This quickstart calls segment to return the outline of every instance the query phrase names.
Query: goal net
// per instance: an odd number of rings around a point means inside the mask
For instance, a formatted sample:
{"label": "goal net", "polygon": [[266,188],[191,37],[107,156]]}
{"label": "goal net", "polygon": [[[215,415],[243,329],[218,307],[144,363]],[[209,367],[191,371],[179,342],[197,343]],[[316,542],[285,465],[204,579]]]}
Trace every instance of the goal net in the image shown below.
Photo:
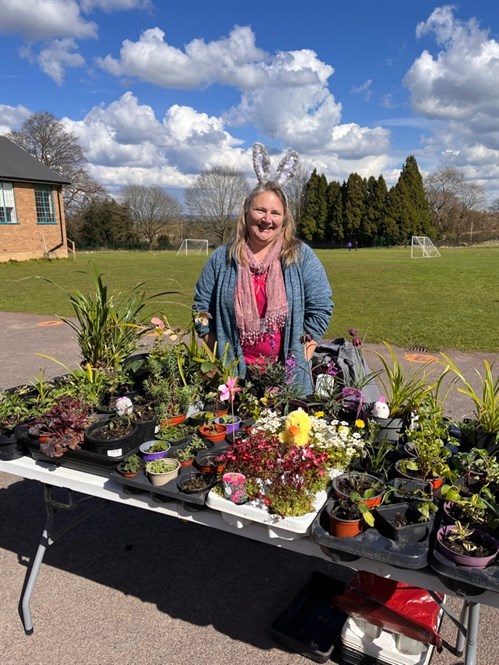
{"label": "goal net", "polygon": [[176,254],[204,254],[208,255],[208,239],[184,239],[181,244]]}
{"label": "goal net", "polygon": [[425,236],[412,236],[411,243],[411,258],[432,258],[441,256],[439,252],[429,237]]}

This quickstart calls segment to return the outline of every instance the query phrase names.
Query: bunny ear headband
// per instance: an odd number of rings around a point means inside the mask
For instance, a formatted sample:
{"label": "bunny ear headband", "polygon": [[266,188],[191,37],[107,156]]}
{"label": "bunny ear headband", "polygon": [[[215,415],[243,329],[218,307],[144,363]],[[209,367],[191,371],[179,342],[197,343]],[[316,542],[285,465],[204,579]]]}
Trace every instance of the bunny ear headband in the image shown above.
{"label": "bunny ear headband", "polygon": [[296,151],[290,151],[285,154],[277,168],[274,178],[270,178],[270,158],[264,145],[260,143],[255,143],[253,150],[253,165],[259,184],[264,185],[271,180],[283,188],[289,179],[293,178],[298,162],[298,155]]}

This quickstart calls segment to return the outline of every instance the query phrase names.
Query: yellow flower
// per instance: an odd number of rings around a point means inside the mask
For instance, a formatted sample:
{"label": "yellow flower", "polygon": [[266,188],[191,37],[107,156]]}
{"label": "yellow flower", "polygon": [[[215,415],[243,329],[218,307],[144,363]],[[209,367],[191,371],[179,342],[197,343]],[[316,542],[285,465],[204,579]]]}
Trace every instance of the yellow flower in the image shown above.
{"label": "yellow flower", "polygon": [[324,411],[316,411],[315,413],[314,411],[314,416],[318,417],[319,418],[324,417],[325,414]]}
{"label": "yellow flower", "polygon": [[365,422],[361,419],[357,419],[355,422],[355,427],[357,427],[359,429],[364,429],[365,427]]}

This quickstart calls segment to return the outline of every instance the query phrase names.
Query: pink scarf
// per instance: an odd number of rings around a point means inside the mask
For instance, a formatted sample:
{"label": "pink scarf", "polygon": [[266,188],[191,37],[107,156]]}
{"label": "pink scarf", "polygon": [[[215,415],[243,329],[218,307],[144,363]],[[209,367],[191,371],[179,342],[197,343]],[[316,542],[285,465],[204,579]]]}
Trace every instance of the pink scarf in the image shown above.
{"label": "pink scarf", "polygon": [[[235,308],[236,322],[242,345],[255,344],[265,338],[266,335],[272,335],[284,326],[288,311],[288,306],[280,258],[282,247],[282,237],[272,247],[261,263],[257,263],[253,254],[246,243],[245,248],[248,264],[238,266],[238,280],[235,292]],[[252,278],[252,273],[259,274],[267,273],[266,288],[267,306],[264,318],[260,319],[257,307]]]}

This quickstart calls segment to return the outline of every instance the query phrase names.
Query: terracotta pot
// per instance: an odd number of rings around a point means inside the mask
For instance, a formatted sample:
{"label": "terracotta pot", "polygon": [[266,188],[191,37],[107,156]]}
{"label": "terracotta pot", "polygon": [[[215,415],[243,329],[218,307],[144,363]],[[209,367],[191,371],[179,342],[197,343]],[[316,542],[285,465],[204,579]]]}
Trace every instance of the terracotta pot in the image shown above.
{"label": "terracotta pot", "polygon": [[186,419],[186,414],[181,414],[177,415],[164,418],[160,423],[160,427],[164,427],[173,426],[183,423]]}
{"label": "terracotta pot", "polygon": [[340,538],[349,538],[354,537],[362,533],[363,527],[363,520],[362,518],[355,520],[349,520],[343,519],[334,515],[335,505],[333,504],[326,509],[329,517],[329,533],[333,536]]}
{"label": "terracotta pot", "polygon": [[[341,474],[333,478],[332,485],[336,495],[339,498],[348,498],[349,494],[343,492],[340,488],[340,481],[351,476],[360,475],[365,477],[374,483],[379,483],[379,478],[376,477],[369,474],[360,474],[352,471],[350,474]],[[379,493],[364,502],[367,507],[373,507],[379,505],[381,502],[386,489],[384,487]]]}
{"label": "terracotta pot", "polygon": [[404,478],[416,480],[421,480],[430,483],[432,487],[433,493],[440,489],[444,481],[444,477],[432,478],[424,479],[416,475],[412,475],[404,472],[400,469],[399,464],[402,460],[398,460],[395,464],[395,469],[398,476]]}
{"label": "terracotta pot", "polygon": [[198,428],[198,432],[200,436],[209,440],[215,443],[220,442],[225,440],[227,433],[227,426],[214,423],[209,424],[211,425],[203,425]]}

